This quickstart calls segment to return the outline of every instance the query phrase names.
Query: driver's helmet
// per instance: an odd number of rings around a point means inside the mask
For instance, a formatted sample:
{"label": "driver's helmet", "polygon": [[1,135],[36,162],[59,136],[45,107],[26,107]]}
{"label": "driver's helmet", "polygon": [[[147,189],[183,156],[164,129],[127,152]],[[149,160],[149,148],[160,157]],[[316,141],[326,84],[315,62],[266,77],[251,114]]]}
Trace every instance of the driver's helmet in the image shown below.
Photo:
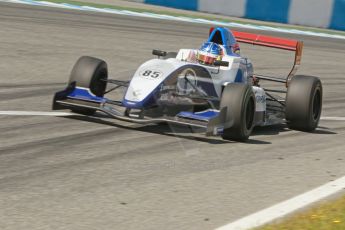
{"label": "driver's helmet", "polygon": [[198,52],[197,56],[197,60],[202,64],[213,65],[213,63],[217,60],[221,60],[223,53],[221,46],[219,44],[211,42],[207,42],[203,43]]}

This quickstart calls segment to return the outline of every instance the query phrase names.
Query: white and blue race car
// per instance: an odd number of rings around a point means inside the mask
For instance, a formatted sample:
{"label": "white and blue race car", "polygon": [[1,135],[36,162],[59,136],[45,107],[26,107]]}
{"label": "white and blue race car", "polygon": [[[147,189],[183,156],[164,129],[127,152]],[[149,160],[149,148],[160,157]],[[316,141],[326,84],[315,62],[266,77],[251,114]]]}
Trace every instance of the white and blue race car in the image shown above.
{"label": "white and blue race car", "polygon": [[[314,131],[318,125],[322,108],[322,85],[320,79],[316,77],[300,75],[294,75],[300,65],[303,43],[298,41],[234,31],[221,27],[210,29],[209,38],[200,49],[180,49],[177,53],[153,50],[153,55],[158,57],[146,62],[139,67],[130,81],[122,81],[108,78],[107,65],[105,61],[93,57],[83,56],[77,61],[71,73],[67,88],[55,94],[52,110],[69,109],[76,113],[92,116],[97,111],[103,112],[111,117],[119,120],[144,124],[165,122],[170,123],[205,128],[206,135],[218,135],[227,140],[242,141],[247,140],[255,126],[264,126],[282,123],[286,123],[290,128],[303,131]],[[241,42],[287,50],[295,52],[295,61],[291,71],[286,78],[273,77],[254,74],[252,62],[247,58],[241,56],[238,42]],[[105,95],[119,88],[127,88],[122,100],[113,100]],[[261,86],[261,81],[270,81],[282,83],[283,89],[268,89]],[[106,85],[113,85],[112,89]]]}

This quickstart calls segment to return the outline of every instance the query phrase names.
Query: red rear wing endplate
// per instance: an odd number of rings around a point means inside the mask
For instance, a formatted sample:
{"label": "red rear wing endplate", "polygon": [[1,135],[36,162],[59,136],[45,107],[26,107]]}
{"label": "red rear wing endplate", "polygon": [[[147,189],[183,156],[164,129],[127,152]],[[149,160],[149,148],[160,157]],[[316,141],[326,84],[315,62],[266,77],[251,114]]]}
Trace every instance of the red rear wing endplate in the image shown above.
{"label": "red rear wing endplate", "polygon": [[238,42],[248,43],[249,44],[269,47],[272,48],[276,48],[291,51],[295,51],[295,58],[293,67],[289,74],[287,78],[287,84],[295,74],[297,70],[300,65],[301,61],[303,46],[303,42],[295,40],[288,39],[270,36],[260,35],[251,33],[235,31],[232,31],[233,34]]}

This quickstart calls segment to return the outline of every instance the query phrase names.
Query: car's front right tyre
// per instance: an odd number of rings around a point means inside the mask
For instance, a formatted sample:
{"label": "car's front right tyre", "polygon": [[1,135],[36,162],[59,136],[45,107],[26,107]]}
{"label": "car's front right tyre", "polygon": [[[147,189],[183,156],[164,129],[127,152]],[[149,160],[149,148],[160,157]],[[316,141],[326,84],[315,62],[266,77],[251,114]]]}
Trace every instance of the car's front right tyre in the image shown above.
{"label": "car's front right tyre", "polygon": [[[103,97],[105,92],[107,83],[106,81],[108,77],[108,71],[106,62],[100,59],[92,57],[87,56],[83,56],[78,59],[72,70],[70,75],[69,84],[74,83],[76,87],[80,87],[89,89],[92,94],[99,97]],[[93,115],[96,111],[92,109],[80,108],[75,108],[71,110],[76,113],[87,115]]]}
{"label": "car's front right tyre", "polygon": [[226,117],[224,125],[225,127],[223,131],[222,138],[226,140],[230,140],[243,142],[247,140],[252,132],[254,125],[255,107],[256,103],[255,99],[255,95],[250,85],[233,83],[225,86],[222,95],[220,105],[220,109],[226,108]]}

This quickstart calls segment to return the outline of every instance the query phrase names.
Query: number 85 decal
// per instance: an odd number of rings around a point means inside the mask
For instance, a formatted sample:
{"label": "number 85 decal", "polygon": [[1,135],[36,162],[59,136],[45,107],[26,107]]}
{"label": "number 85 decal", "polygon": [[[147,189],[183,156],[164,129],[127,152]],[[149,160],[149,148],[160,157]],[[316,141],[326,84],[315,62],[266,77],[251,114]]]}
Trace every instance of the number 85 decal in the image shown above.
{"label": "number 85 decal", "polygon": [[156,79],[162,76],[163,75],[162,72],[154,70],[143,70],[145,71],[141,71],[139,75],[146,78],[151,78]]}

